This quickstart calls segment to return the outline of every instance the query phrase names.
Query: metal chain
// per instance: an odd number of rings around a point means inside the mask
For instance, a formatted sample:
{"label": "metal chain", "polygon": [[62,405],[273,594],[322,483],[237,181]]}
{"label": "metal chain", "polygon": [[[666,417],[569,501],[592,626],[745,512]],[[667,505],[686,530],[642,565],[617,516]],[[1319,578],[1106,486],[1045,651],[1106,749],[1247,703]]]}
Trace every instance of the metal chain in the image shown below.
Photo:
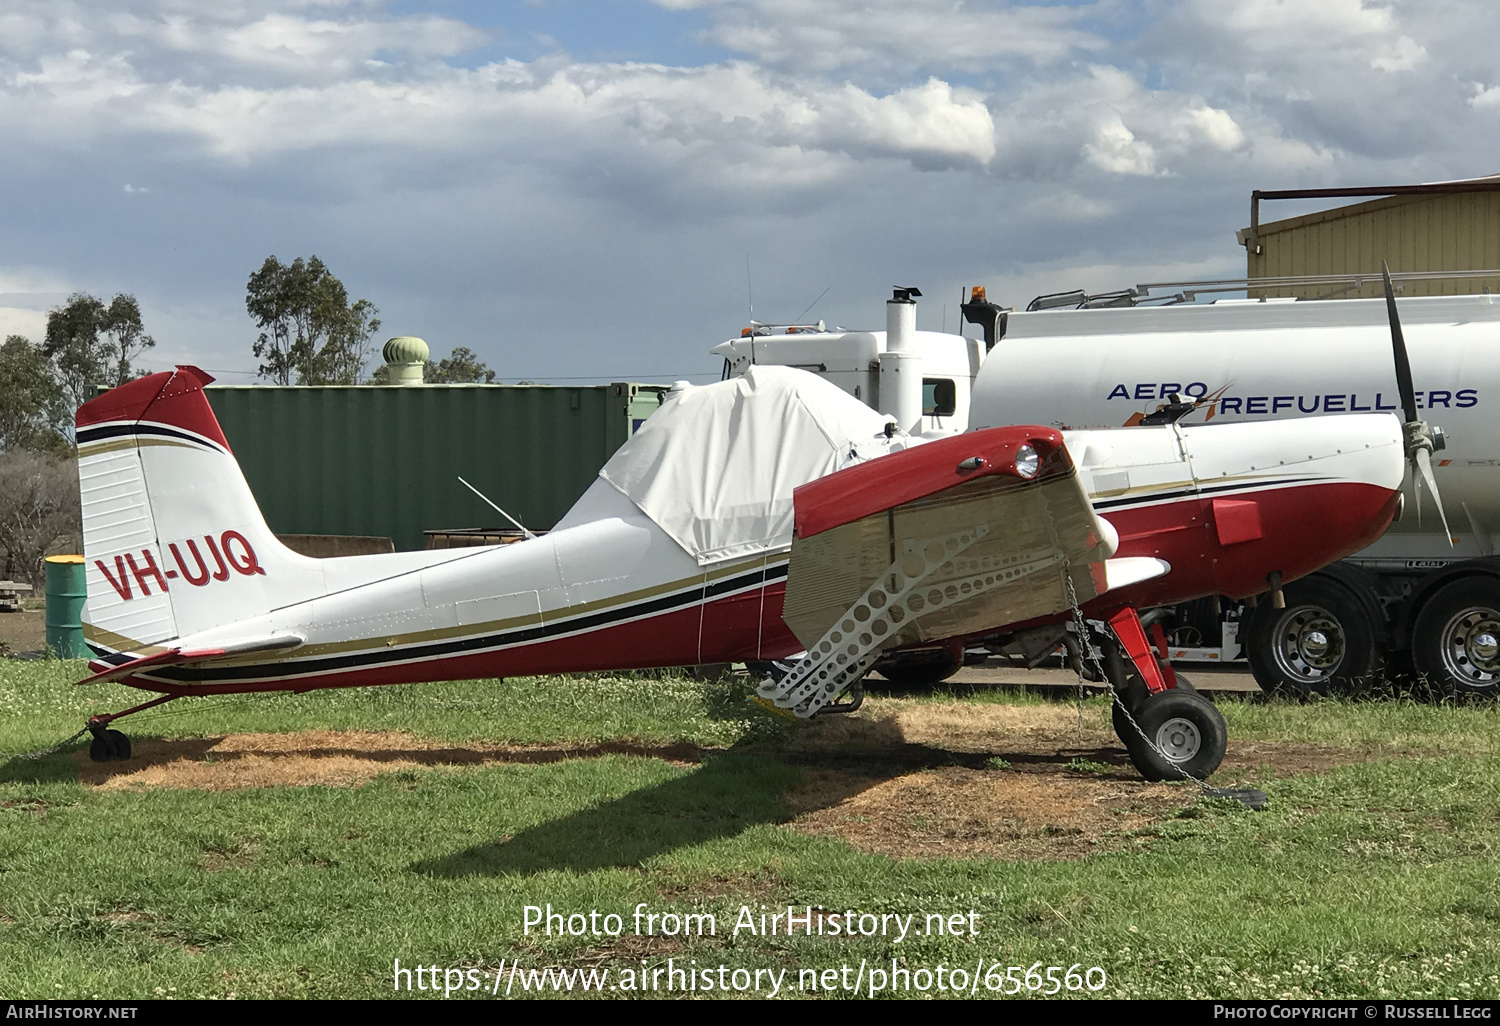
{"label": "metal chain", "polygon": [[[65,748],[81,737],[90,732],[90,728],[86,726],[70,737],[49,748],[34,752],[11,756],[15,760],[33,761],[51,755]],[[215,707],[219,709],[237,707],[261,700],[266,696],[258,694],[243,694],[224,698]],[[179,708],[167,711],[153,710],[148,720],[154,723],[160,720],[188,713],[195,710],[189,708]]]}
{"label": "metal chain", "polygon": [[[1083,708],[1085,697],[1085,687],[1083,674],[1079,671],[1077,694],[1075,703],[1076,711],[1076,728],[1078,743],[1082,745],[1084,734],[1083,729],[1084,725]],[[1078,666],[1082,667],[1082,656],[1080,655]],[[1080,644],[1087,644],[1086,639]]]}
{"label": "metal chain", "polygon": [[[1075,702],[1076,716],[1076,730],[1078,742],[1081,748],[1084,740],[1084,718],[1083,709],[1086,696],[1084,675],[1083,671],[1084,659],[1088,654],[1089,644],[1086,636],[1078,639],[1076,670],[1078,678],[1078,683]],[[1070,575],[1067,579],[1070,591],[1072,583]]]}
{"label": "metal chain", "polygon": [[[1109,688],[1112,702],[1118,705],[1133,729],[1138,733],[1142,740],[1166,765],[1170,766],[1184,779],[1196,785],[1204,797],[1220,798],[1229,797],[1240,801],[1248,807],[1255,808],[1248,795],[1243,795],[1239,791],[1251,789],[1229,789],[1212,787],[1188,773],[1177,763],[1167,757],[1165,753],[1146,733],[1138,723],[1094,652],[1087,626],[1070,573],[1070,564],[1065,560],[1063,578],[1067,598],[1072,610],[1073,620],[1079,638],[1080,652],[1086,655],[1096,672]],[[1083,659],[1081,655],[1079,662],[1079,694],[1083,693],[1084,681],[1082,669]],[[1263,793],[1258,801],[1264,805]]]}
{"label": "metal chain", "polygon": [[49,748],[29,753],[16,755],[11,758],[20,761],[30,761],[40,759],[53,754],[68,746],[88,732],[89,728],[85,727],[67,739]]}

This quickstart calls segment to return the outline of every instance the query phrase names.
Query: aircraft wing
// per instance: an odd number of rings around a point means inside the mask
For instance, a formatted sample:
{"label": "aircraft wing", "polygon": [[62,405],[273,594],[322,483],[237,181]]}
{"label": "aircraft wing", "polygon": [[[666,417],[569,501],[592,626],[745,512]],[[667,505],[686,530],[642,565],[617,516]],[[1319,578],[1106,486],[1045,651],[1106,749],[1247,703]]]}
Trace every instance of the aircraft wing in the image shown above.
{"label": "aircraft wing", "polygon": [[1008,427],[977,431],[929,443],[861,464],[798,487],[794,493],[795,525],[783,617],[810,654],[780,685],[760,692],[777,706],[808,716],[853,684],[884,650],[978,632],[1064,611],[1105,591],[1115,580],[1137,580],[1164,572],[1167,565],[1105,567],[1118,542],[1112,527],[1095,516],[1060,433],[1043,427]]}

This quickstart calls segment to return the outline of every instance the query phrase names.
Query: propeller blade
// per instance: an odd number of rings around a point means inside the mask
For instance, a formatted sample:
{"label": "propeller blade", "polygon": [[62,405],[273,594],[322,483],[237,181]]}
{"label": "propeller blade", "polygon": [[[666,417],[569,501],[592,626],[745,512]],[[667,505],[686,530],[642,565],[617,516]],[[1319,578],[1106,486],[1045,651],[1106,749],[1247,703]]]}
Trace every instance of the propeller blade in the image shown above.
{"label": "propeller blade", "polygon": [[1448,526],[1440,495],[1437,489],[1433,476],[1429,451],[1424,448],[1418,448],[1413,455],[1413,463],[1420,472],[1422,480],[1430,491],[1438,510],[1443,527],[1445,536],[1451,548],[1453,544],[1451,532]]}
{"label": "propeller blade", "polygon": [[1391,332],[1397,382],[1402,404],[1405,421],[1409,423],[1418,420],[1412,373],[1397,310],[1394,291],[1387,263],[1383,259],[1382,268],[1385,295]]}

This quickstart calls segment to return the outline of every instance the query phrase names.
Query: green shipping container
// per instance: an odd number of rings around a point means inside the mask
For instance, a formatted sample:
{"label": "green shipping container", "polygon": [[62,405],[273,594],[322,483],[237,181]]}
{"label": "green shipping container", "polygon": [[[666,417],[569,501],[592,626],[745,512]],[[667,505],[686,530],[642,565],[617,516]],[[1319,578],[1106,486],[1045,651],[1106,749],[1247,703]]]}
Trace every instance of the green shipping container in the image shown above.
{"label": "green shipping container", "polygon": [[458,481],[461,476],[528,527],[549,530],[593,481],[601,467],[659,405],[666,386],[620,383],[585,387],[477,385],[369,386],[212,386],[205,391],[271,530],[279,534],[389,536],[398,550],[422,549],[426,530],[510,525]]}

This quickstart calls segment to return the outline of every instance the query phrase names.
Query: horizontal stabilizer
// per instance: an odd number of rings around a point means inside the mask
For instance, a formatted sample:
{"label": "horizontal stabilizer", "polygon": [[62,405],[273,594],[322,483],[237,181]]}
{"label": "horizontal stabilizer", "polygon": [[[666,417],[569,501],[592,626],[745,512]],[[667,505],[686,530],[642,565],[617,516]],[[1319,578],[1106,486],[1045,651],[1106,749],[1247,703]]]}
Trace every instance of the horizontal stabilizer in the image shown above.
{"label": "horizontal stabilizer", "polygon": [[297,634],[278,634],[229,642],[219,647],[190,649],[174,648],[130,659],[78,682],[81,685],[121,680],[152,669],[191,663],[196,664],[211,663],[249,654],[292,650],[305,643],[305,638]]}

